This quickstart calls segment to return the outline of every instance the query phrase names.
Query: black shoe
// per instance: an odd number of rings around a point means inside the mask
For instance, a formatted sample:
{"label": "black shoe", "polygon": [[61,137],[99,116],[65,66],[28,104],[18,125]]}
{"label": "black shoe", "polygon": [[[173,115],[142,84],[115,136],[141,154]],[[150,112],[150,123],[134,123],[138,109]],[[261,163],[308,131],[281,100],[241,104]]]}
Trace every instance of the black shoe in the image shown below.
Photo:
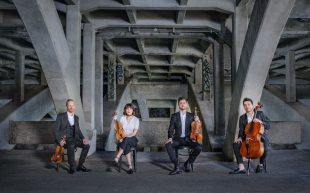
{"label": "black shoe", "polygon": [[264,169],[263,166],[264,165],[259,165],[261,164],[257,165],[257,167],[255,173],[262,173]]}
{"label": "black shoe", "polygon": [[72,167],[71,166],[68,172],[70,174],[74,174],[75,173],[75,169]]}
{"label": "black shoe", "polygon": [[131,167],[128,171],[128,174],[133,174],[133,169]]}
{"label": "black shoe", "polygon": [[175,175],[183,173],[182,172],[182,170],[178,167],[176,167],[175,170],[172,171],[168,174],[171,175]]}
{"label": "black shoe", "polygon": [[84,165],[79,165],[77,168],[78,173],[79,171],[86,172],[90,172],[91,170],[86,168]]}
{"label": "black shoe", "polygon": [[246,173],[245,169],[241,170],[238,168],[233,171],[229,172],[229,174],[245,174]]}
{"label": "black shoe", "polygon": [[187,160],[184,164],[184,171],[186,172],[190,172],[189,165],[191,165]]}

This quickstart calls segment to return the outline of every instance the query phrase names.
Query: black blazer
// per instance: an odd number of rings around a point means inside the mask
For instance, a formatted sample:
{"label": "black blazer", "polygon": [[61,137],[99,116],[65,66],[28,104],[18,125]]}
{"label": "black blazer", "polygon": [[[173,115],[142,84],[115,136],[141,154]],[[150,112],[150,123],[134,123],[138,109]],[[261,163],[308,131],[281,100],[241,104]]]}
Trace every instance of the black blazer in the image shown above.
{"label": "black blazer", "polygon": [[[54,128],[55,128],[54,130],[57,143],[59,143],[61,138],[65,135],[66,135],[66,129],[70,126],[68,118],[67,112],[65,112],[57,115],[57,117]],[[79,122],[79,117],[75,115],[74,116],[74,122],[76,138],[78,138],[82,140],[84,137],[80,129]]]}
{"label": "black blazer", "polygon": [[[263,122],[264,127],[265,131],[264,134],[262,136],[263,140],[267,141],[268,140],[267,131],[265,130],[269,130],[270,129],[270,125],[268,120],[265,116],[262,111],[257,111],[257,113],[256,118],[257,118]],[[247,121],[247,117],[246,113],[242,115],[241,115],[239,119],[239,129],[238,138],[240,137],[244,140],[246,136],[244,131],[246,126],[248,122]]]}
{"label": "black blazer", "polygon": [[[181,121],[180,112],[179,112],[172,114],[168,131],[168,138],[180,138],[180,137],[182,133],[182,125]],[[185,129],[185,137],[188,138],[190,137],[191,129],[191,124],[193,120],[194,122],[194,114],[192,113],[186,112]]]}

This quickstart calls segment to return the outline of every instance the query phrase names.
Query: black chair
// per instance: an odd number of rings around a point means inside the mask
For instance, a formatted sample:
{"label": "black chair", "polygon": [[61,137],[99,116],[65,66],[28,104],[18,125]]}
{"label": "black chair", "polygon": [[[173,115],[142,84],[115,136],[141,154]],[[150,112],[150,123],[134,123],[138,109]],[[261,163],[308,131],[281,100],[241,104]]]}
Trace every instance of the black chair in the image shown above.
{"label": "black chair", "polygon": [[[180,146],[176,149],[176,153],[177,163],[179,166],[180,162],[179,156],[187,156],[187,157],[192,153],[193,149],[189,146]],[[193,164],[192,162],[190,166],[193,173],[194,169],[193,171],[194,166],[193,168]],[[187,153],[183,153],[185,151],[187,151]],[[181,152],[182,150],[183,152]]]}
{"label": "black chair", "polygon": [[[246,174],[249,175],[250,174],[251,166],[251,159],[247,159],[247,165]],[[266,174],[267,172],[267,166],[266,159],[263,164],[263,170]]]}
{"label": "black chair", "polygon": [[[136,172],[136,159],[137,151],[135,147],[132,147],[130,150],[132,154],[133,166],[133,171]],[[122,158],[124,154],[123,153],[120,157],[118,167],[118,171],[121,172]]]}

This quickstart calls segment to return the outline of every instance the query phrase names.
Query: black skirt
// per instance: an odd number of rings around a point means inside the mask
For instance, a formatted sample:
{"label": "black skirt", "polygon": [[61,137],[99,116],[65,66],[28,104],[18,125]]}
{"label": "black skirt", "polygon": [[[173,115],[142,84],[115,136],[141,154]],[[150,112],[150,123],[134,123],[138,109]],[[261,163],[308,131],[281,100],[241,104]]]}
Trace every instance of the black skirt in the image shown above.
{"label": "black skirt", "polygon": [[131,148],[136,148],[137,146],[138,140],[135,136],[133,137],[128,137],[124,138],[122,142],[120,144],[119,141],[117,147],[123,149],[124,151],[124,155],[127,155],[130,151]]}

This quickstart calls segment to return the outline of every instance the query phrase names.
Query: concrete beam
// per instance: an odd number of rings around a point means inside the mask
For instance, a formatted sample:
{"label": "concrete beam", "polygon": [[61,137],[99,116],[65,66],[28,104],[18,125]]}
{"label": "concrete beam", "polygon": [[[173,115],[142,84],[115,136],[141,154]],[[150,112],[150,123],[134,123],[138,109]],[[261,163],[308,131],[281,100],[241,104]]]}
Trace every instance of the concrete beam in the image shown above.
{"label": "concrete beam", "polygon": [[95,117],[95,29],[94,29],[92,24],[90,23],[85,23],[83,29],[83,108],[85,116],[85,120],[89,125],[90,123],[90,128],[95,129],[94,127]]}
{"label": "concrete beam", "polygon": [[99,37],[100,38],[96,38],[95,49],[95,130],[96,128],[98,134],[102,134],[103,132],[103,53],[103,39]]}
{"label": "concrete beam", "polygon": [[296,102],[296,79],[295,60],[295,52],[293,51],[289,51],[285,57],[285,61],[286,75],[285,74],[286,82],[286,101],[289,102]]}
{"label": "concrete beam", "polygon": [[16,54],[16,61],[15,66],[16,64],[15,71],[15,75],[16,85],[15,100],[18,102],[23,102],[24,100],[24,88],[25,82],[24,84],[25,74],[25,56],[21,51],[17,51]]}
{"label": "concrete beam", "polygon": [[14,3],[25,25],[37,54],[48,83],[57,112],[61,112],[65,111],[65,101],[69,98],[75,99],[77,114],[80,118],[80,125],[85,137],[89,136],[84,125],[84,115],[80,95],[78,92],[77,85],[75,79],[76,75],[71,72],[73,72],[70,60],[70,52],[60,20],[55,7],[54,1],[50,0],[43,1],[37,0],[31,0],[27,1],[21,0],[13,0]]}
{"label": "concrete beam", "polygon": [[71,56],[70,62],[75,75],[78,88],[77,88],[79,93],[80,93],[80,89],[81,63],[80,59],[81,57],[81,18],[80,9],[79,5],[68,5],[67,7],[66,20],[66,36]]}
{"label": "concrete beam", "polygon": [[232,145],[238,133],[238,120],[240,115],[244,112],[242,103],[243,97],[248,97],[252,98],[255,104],[260,99],[265,82],[273,56],[286,23],[295,2],[294,0],[265,0],[263,1],[255,1],[255,2],[248,29],[246,34],[245,41],[241,54],[240,60],[230,106],[230,110],[228,120],[228,124],[224,146],[223,150],[227,158],[233,160],[233,154]]}

